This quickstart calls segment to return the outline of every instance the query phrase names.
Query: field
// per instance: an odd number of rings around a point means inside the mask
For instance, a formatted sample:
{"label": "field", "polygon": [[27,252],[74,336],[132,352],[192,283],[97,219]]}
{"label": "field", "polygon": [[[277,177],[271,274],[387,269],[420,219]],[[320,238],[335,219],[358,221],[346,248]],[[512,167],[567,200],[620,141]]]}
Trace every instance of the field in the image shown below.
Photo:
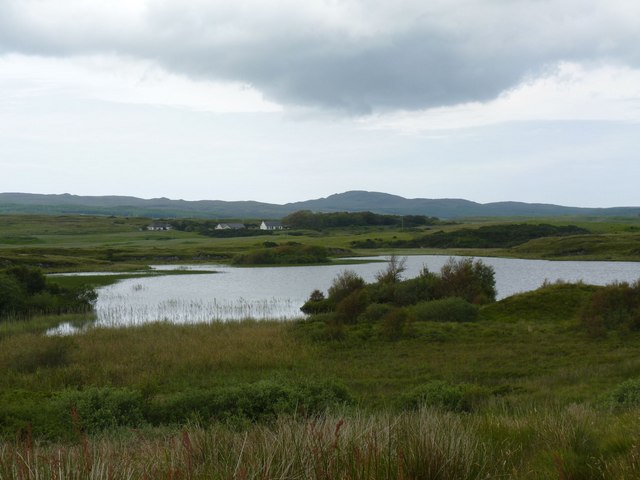
{"label": "field", "polygon": [[[46,336],[46,330],[63,322],[91,323],[91,314],[40,317],[0,323],[0,478],[210,478],[425,479],[496,478],[535,479],[639,478],[640,472],[640,334],[635,328],[613,328],[595,335],[579,320],[586,303],[599,288],[586,285],[556,284],[479,307],[479,317],[473,322],[414,321],[405,325],[400,336],[390,336],[383,322],[345,324],[339,337],[326,334],[331,326],[314,318],[290,322],[254,321],[174,325],[163,322],[128,328],[94,328],[73,336]],[[149,232],[141,230],[149,220],[96,217],[69,218],[0,216],[0,257],[7,263],[41,264],[49,270],[117,270],[128,276],[154,262],[230,260],[235,254],[260,247],[264,241],[301,243],[368,254],[372,251],[351,249],[353,240],[371,237],[393,240],[431,232],[384,230],[309,232],[234,239],[209,238],[190,232]],[[637,220],[603,221],[571,221],[592,233],[573,237],[539,239],[505,250],[483,250],[481,254],[566,257],[572,247],[576,258],[640,259]],[[113,281],[104,276],[60,281],[99,284]],[[489,221],[436,227],[447,230],[493,224]]]}
{"label": "field", "polygon": [[509,248],[494,248],[414,249],[385,247],[375,250],[354,248],[353,243],[376,239],[387,243],[442,231],[447,232],[490,225],[515,223],[503,220],[488,219],[403,230],[395,228],[352,228],[323,230],[285,231],[270,235],[253,237],[215,238],[204,236],[195,232],[175,231],[150,232],[144,229],[152,220],[143,218],[71,216],[0,215],[0,267],[15,264],[38,265],[48,272],[63,271],[133,271],[158,263],[228,263],[238,254],[263,247],[264,242],[283,244],[289,242],[322,246],[345,255],[359,255],[384,254],[392,251],[399,254],[430,253],[449,255],[453,254],[533,258],[594,260],[598,259],[640,261],[640,218],[610,219],[561,218],[528,220],[530,224],[574,225],[588,230],[590,234],[537,239]]}

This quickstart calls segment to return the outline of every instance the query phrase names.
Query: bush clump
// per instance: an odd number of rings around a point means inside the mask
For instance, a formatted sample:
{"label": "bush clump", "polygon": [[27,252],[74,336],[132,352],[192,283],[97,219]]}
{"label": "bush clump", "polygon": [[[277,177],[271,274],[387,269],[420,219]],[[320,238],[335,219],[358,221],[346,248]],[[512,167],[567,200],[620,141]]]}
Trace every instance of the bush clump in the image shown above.
{"label": "bush clump", "polygon": [[0,321],[4,318],[24,318],[39,314],[55,314],[85,312],[91,310],[97,295],[92,289],[71,290],[63,288],[55,284],[47,283],[46,278],[40,269],[26,266],[14,266],[0,272]]}
{"label": "bush clump", "polygon": [[610,402],[615,407],[636,407],[640,406],[640,378],[633,379],[630,379],[619,384],[613,391],[610,396]]}
{"label": "bush clump", "polygon": [[333,280],[326,299],[321,291],[315,289],[301,309],[305,313],[319,316],[335,334],[326,337],[339,339],[344,337],[344,326],[348,324],[380,322],[382,336],[390,340],[398,339],[409,331],[407,327],[412,320],[452,322],[466,322],[478,320],[478,305],[495,301],[496,293],[493,268],[480,261],[467,258],[457,259],[451,258],[442,268],[439,274],[431,272],[425,267],[416,278],[402,280],[405,269],[405,261],[391,255],[386,269],[376,275],[376,281],[368,284],[356,272],[345,270]]}
{"label": "bush clump", "polygon": [[324,246],[304,245],[293,242],[289,242],[283,245],[274,246],[270,245],[267,247],[236,255],[232,261],[233,264],[242,265],[259,265],[310,264],[329,263],[328,251]]}
{"label": "bush clump", "polygon": [[137,427],[144,423],[145,404],[141,393],[137,391],[128,389],[107,387],[102,388],[93,387],[78,391],[66,391],[58,395],[55,402],[62,418],[67,418],[67,431],[80,431],[92,434],[119,427]]}
{"label": "bush clump", "polygon": [[449,322],[472,322],[478,320],[479,311],[478,307],[461,298],[454,297],[426,302],[422,302],[410,307],[410,315],[414,321]]}
{"label": "bush clump", "polygon": [[489,394],[482,388],[474,385],[466,384],[454,384],[443,381],[435,380],[414,388],[405,394],[400,401],[401,407],[409,409],[417,409],[423,407],[432,407],[455,412],[467,412],[472,411],[475,404]]}
{"label": "bush clump", "polygon": [[598,289],[593,293],[579,315],[581,323],[591,337],[605,336],[609,330],[632,331],[640,330],[640,280],[631,285],[625,282],[611,284]]}
{"label": "bush clump", "polygon": [[331,383],[309,383],[294,385],[271,381],[262,381],[256,383],[210,390],[188,390],[156,400],[153,405],[151,418],[154,423],[184,423],[188,421],[207,422],[214,420],[236,422],[240,421],[259,422],[267,422],[275,420],[278,415],[291,413],[316,414],[333,406],[352,402],[351,396],[344,387]]}

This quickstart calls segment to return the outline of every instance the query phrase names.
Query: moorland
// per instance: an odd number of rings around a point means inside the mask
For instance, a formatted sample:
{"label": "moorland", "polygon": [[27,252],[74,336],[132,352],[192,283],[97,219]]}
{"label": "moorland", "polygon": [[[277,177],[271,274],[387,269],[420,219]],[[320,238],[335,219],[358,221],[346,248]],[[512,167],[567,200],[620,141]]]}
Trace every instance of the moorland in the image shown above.
{"label": "moorland", "polygon": [[[640,478],[640,284],[593,285],[558,283],[542,285],[538,290],[495,301],[490,268],[471,258],[490,256],[555,259],[640,261],[640,217],[487,218],[451,221],[357,220],[355,216],[314,217],[307,214],[305,225],[286,218],[287,230],[236,236],[216,234],[213,220],[177,221],[172,231],[148,232],[149,218],[76,215],[0,215],[0,286],[19,297],[25,309],[5,309],[0,324],[0,478],[357,478],[361,479],[560,478]],[[149,264],[172,263],[304,264],[343,261],[346,256],[391,255],[374,282],[368,284],[347,272],[337,277],[328,292],[309,292],[308,316],[290,322],[250,320],[179,325],[161,322],[122,328],[89,328],[75,335],[46,335],[47,330],[65,322],[91,326],[91,289],[131,276],[155,275]],[[425,272],[413,280],[402,277],[402,256],[417,253],[466,256],[470,260],[452,261],[441,272]],[[118,272],[113,276],[47,277],[47,272]]]}

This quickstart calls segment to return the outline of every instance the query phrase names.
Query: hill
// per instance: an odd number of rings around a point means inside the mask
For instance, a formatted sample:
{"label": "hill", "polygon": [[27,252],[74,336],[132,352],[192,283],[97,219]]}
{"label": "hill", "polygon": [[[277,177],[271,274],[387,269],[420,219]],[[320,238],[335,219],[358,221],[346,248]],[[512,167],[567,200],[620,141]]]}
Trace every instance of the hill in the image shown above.
{"label": "hill", "polygon": [[506,217],[523,216],[532,217],[567,216],[640,216],[640,207],[586,208],[516,202],[499,202],[483,204],[461,199],[432,199],[422,198],[410,199],[385,193],[362,191],[349,191],[318,199],[289,203],[282,205],[251,201],[229,201],[211,200],[189,201],[164,198],[146,199],[124,196],[79,196],[68,194],[55,195],[16,193],[0,193],[0,213],[81,214],[158,217],[169,218],[192,217],[221,218],[280,218],[299,210],[310,210],[318,212],[359,211],[369,211],[382,214],[411,215],[422,215],[443,218],[484,217]]}

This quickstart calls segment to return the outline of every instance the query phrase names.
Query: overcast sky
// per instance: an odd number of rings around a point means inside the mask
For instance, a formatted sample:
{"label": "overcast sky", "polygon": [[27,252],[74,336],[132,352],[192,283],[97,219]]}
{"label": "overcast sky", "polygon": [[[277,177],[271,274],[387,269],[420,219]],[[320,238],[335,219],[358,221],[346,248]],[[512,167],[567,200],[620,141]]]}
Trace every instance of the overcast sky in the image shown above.
{"label": "overcast sky", "polygon": [[411,198],[464,198],[482,203],[509,200],[581,206],[640,206],[640,1],[633,0],[0,0],[0,192],[67,193],[82,195],[131,195],[146,198],[253,200],[280,203],[322,197],[349,190],[383,191]]}

